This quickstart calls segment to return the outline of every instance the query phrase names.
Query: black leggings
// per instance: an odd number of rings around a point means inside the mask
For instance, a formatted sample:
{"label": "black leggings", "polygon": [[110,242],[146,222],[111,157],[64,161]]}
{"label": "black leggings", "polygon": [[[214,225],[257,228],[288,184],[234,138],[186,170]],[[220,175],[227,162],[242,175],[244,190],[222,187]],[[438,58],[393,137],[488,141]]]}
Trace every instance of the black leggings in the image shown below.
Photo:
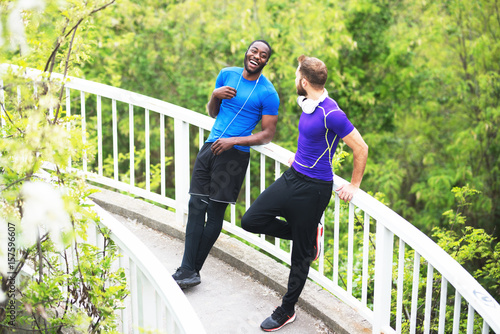
{"label": "black leggings", "polygon": [[[200,271],[212,247],[216,241],[222,229],[224,216],[228,203],[218,202],[210,200],[208,196],[192,195],[189,201],[189,211],[186,229],[184,256],[182,262],[181,267],[191,270]],[[205,223],[205,215],[207,215],[207,219]]]}
{"label": "black leggings", "polygon": [[[317,227],[324,211],[331,197],[333,183],[316,179],[310,178],[290,168],[284,174],[262,193],[250,207],[241,220],[242,228],[250,232],[264,234],[293,241],[290,272],[287,292],[283,298],[283,306],[288,310],[292,309],[301,294],[307,278],[310,265],[314,257],[314,245],[317,233]],[[279,216],[287,220],[275,218]]]}

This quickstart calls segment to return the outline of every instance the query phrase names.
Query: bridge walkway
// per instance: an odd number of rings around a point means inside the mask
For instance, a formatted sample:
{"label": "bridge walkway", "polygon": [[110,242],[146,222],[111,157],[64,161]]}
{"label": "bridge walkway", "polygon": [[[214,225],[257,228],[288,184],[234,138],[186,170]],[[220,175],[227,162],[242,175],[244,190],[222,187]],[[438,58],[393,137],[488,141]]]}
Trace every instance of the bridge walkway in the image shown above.
{"label": "bridge walkway", "polygon": [[[248,246],[226,235],[221,234],[206,262],[201,273],[202,284],[183,291],[209,334],[243,334],[264,333],[260,328],[260,324],[281,302],[282,294],[285,290],[289,272],[288,268]],[[180,264],[182,258],[184,244],[182,240],[184,228],[175,222],[175,213],[152,205],[139,199],[100,189],[99,193],[93,195],[93,200],[109,212],[136,235],[156,256],[169,272],[173,273]],[[278,331],[283,334],[313,334],[370,333],[368,323],[360,318],[354,311],[313,282],[308,281],[296,308],[297,316],[296,321]],[[239,259],[243,265],[234,265]]]}

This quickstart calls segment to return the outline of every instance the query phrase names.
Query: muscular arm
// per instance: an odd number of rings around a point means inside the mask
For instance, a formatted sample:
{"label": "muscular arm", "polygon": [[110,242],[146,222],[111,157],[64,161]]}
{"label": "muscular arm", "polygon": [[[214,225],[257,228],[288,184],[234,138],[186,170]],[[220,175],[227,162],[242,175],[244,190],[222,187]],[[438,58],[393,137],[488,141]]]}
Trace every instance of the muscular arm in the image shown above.
{"label": "muscular arm", "polygon": [[232,87],[227,86],[223,86],[214,90],[211,96],[210,100],[207,105],[207,109],[209,114],[212,118],[215,118],[218,114],[220,110],[220,106],[222,101],[222,99],[229,99],[233,98],[236,94],[236,90]]}
{"label": "muscular arm", "polygon": [[261,131],[246,137],[241,137],[221,138],[214,142],[211,147],[213,153],[217,155],[231,148],[235,145],[246,146],[259,145],[269,143],[273,139],[275,132],[278,119],[278,115],[263,115],[261,123],[262,125],[262,129]]}
{"label": "muscular arm", "polygon": [[350,184],[340,186],[337,190],[339,196],[343,201],[349,202],[352,198],[354,194],[360,186],[363,176],[367,160],[368,154],[368,147],[360,134],[356,128],[351,133],[343,138],[343,140],[353,151],[353,171]]}

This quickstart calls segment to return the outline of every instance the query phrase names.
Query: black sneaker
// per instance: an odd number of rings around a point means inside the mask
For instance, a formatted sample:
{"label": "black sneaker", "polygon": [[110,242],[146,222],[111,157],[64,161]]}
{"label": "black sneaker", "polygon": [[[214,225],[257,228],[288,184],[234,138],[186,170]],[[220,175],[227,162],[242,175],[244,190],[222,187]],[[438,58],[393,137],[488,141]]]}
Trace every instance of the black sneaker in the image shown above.
{"label": "black sneaker", "polygon": [[172,276],[173,278],[176,282],[182,289],[192,287],[197,285],[201,283],[201,278],[199,272],[195,271],[192,271],[181,267],[176,270],[176,271]]}
{"label": "black sneaker", "polygon": [[296,314],[294,311],[291,315],[286,313],[285,309],[281,305],[274,310],[271,316],[264,320],[261,325],[261,329],[267,332],[275,331],[281,329],[285,325],[292,322],[296,319]]}

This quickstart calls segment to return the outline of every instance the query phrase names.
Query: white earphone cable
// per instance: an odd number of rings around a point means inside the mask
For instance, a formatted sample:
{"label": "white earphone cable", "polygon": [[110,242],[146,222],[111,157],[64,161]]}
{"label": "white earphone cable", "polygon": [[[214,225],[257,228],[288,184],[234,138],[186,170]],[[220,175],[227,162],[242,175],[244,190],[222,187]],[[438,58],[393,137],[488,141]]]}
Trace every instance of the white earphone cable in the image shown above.
{"label": "white earphone cable", "polygon": [[[255,84],[249,95],[240,109],[226,127],[222,133],[219,137],[220,139],[224,135],[226,131],[236,118],[242,110],[251,96],[257,85],[260,79],[260,74]],[[243,73],[242,73],[239,79],[237,86],[236,85],[236,90],[238,90],[239,85],[243,76]]]}

